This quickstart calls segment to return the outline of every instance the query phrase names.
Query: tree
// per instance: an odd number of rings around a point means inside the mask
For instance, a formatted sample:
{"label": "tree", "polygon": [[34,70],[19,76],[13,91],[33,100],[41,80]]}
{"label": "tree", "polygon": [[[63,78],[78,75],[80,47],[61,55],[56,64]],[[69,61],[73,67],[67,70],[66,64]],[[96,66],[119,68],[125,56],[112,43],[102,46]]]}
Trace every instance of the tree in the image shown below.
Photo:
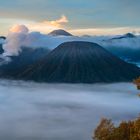
{"label": "tree", "polygon": [[94,134],[95,134],[93,138],[95,140],[111,140],[112,133],[114,129],[114,126],[112,122],[110,121],[112,120],[102,119],[99,125],[96,129]]}
{"label": "tree", "polygon": [[132,82],[137,85],[137,89],[139,89],[140,91],[140,77],[139,77]]}
{"label": "tree", "polygon": [[94,136],[93,139],[96,140],[140,140],[140,117],[135,120],[126,122],[127,121],[123,121],[118,125],[120,126],[114,126],[114,125],[111,120],[106,119],[102,119],[100,123],[97,127],[94,132]]}

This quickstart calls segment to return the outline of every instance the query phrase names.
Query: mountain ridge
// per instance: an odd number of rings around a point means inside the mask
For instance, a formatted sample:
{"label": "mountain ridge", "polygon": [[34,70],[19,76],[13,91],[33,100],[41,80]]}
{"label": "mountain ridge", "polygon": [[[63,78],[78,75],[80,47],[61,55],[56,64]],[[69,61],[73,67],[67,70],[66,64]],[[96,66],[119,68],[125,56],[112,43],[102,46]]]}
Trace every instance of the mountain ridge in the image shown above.
{"label": "mountain ridge", "polygon": [[100,46],[98,44],[89,42],[79,41],[71,41],[73,42],[69,42],[63,43],[53,50],[45,57],[37,63],[33,65],[27,69],[22,74],[18,75],[17,79],[30,80],[31,80],[39,82],[58,83],[99,83],[104,82],[102,83],[115,82],[120,82],[131,81],[140,75],[140,69],[132,64],[129,64],[116,57]]}

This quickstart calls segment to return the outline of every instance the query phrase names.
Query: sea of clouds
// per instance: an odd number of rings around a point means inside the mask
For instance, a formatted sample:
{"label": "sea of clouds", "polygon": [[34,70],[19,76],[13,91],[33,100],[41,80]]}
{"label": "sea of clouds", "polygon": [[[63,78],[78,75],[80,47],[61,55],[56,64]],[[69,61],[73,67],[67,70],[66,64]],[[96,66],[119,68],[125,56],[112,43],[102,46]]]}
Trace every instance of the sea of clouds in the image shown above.
{"label": "sea of clouds", "polygon": [[140,112],[140,100],[138,96],[138,92],[134,84],[128,83],[106,84],[96,84],[92,85],[84,84],[41,84],[29,82],[15,81],[0,80],[0,110],[1,114],[0,117],[0,139],[5,140],[24,140],[22,139],[31,140],[68,140],[92,140],[92,134],[94,129],[97,125],[99,123],[100,119],[104,117],[112,119],[116,123],[117,123],[123,120],[127,120],[136,118]]}
{"label": "sea of clouds", "polygon": [[45,34],[41,34],[40,32],[30,32],[28,28],[26,26],[22,25],[16,25],[10,29],[5,41],[1,39],[0,42],[1,43],[3,44],[3,48],[4,52],[1,57],[16,56],[17,56],[21,53],[22,49],[22,47],[33,47],[31,48],[41,47],[46,48],[51,50],[55,48],[62,43],[72,41],[87,41],[96,43],[100,45],[112,53],[120,57],[129,61],[135,61],[140,62],[140,36],[136,36],[133,38],[128,37],[120,39],[111,39],[115,37],[121,37],[119,36],[53,36]]}

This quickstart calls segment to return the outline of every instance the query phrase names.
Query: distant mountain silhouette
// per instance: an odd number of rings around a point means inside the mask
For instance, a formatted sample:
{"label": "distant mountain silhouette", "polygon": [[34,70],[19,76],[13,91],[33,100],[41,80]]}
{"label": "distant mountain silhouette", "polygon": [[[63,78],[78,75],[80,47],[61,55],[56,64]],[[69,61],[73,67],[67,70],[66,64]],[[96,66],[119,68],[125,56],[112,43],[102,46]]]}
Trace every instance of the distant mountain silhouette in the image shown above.
{"label": "distant mountain silhouette", "polygon": [[[0,43],[0,54],[3,53],[2,43]],[[0,40],[5,40],[6,38],[7,37],[1,36],[0,35]]]}
{"label": "distant mountain silhouette", "polygon": [[0,39],[4,39],[5,41],[6,37],[4,36],[0,36]]}
{"label": "distant mountain silhouette", "polygon": [[111,40],[121,39],[128,38],[135,38],[136,36],[131,33],[128,33],[124,35],[119,37],[112,38]]}
{"label": "distant mountain silhouette", "polygon": [[1,55],[4,51],[2,47],[2,44],[0,44],[0,53]]}
{"label": "distant mountain silhouette", "polygon": [[139,38],[140,40],[139,36],[135,36],[135,35],[131,33],[128,33],[122,36],[111,38],[112,39],[102,40],[106,43],[106,47],[105,48],[110,52],[118,57],[119,57],[124,60],[131,63],[140,63],[140,50],[139,45],[140,43]]}
{"label": "distant mountain silhouette", "polygon": [[52,51],[45,57],[42,60],[27,68],[23,73],[19,74],[17,78],[20,79],[29,80],[33,80],[39,82],[44,82],[65,83],[88,83],[109,82],[114,82],[131,81],[135,78],[140,75],[140,69],[137,67],[131,64],[129,64],[116,57],[107,51],[97,44],[88,42],[78,41],[73,41],[75,42],[70,42],[64,43],[60,45]]}
{"label": "distant mountain silhouette", "polygon": [[135,38],[136,36],[135,35],[131,33],[127,33],[126,35],[125,33],[125,37],[130,38]]}
{"label": "distant mountain silhouette", "polygon": [[49,33],[48,35],[57,36],[71,36],[73,35],[68,32],[64,30],[60,29],[57,30],[55,30]]}

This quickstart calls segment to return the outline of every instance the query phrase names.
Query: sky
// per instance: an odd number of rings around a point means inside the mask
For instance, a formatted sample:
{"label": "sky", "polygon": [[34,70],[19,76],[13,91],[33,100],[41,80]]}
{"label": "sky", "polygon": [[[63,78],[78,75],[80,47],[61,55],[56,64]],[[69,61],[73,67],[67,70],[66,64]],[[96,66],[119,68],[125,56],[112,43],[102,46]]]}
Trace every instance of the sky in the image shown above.
{"label": "sky", "polygon": [[12,26],[18,24],[23,24],[27,26],[31,31],[39,31],[43,33],[48,33],[53,30],[61,28],[65,29],[74,34],[78,35],[87,34],[91,35],[116,34],[120,34],[128,32],[133,32],[140,33],[140,20],[139,16],[140,10],[140,0],[4,0],[0,0],[0,34],[5,36],[8,32],[8,29]]}

